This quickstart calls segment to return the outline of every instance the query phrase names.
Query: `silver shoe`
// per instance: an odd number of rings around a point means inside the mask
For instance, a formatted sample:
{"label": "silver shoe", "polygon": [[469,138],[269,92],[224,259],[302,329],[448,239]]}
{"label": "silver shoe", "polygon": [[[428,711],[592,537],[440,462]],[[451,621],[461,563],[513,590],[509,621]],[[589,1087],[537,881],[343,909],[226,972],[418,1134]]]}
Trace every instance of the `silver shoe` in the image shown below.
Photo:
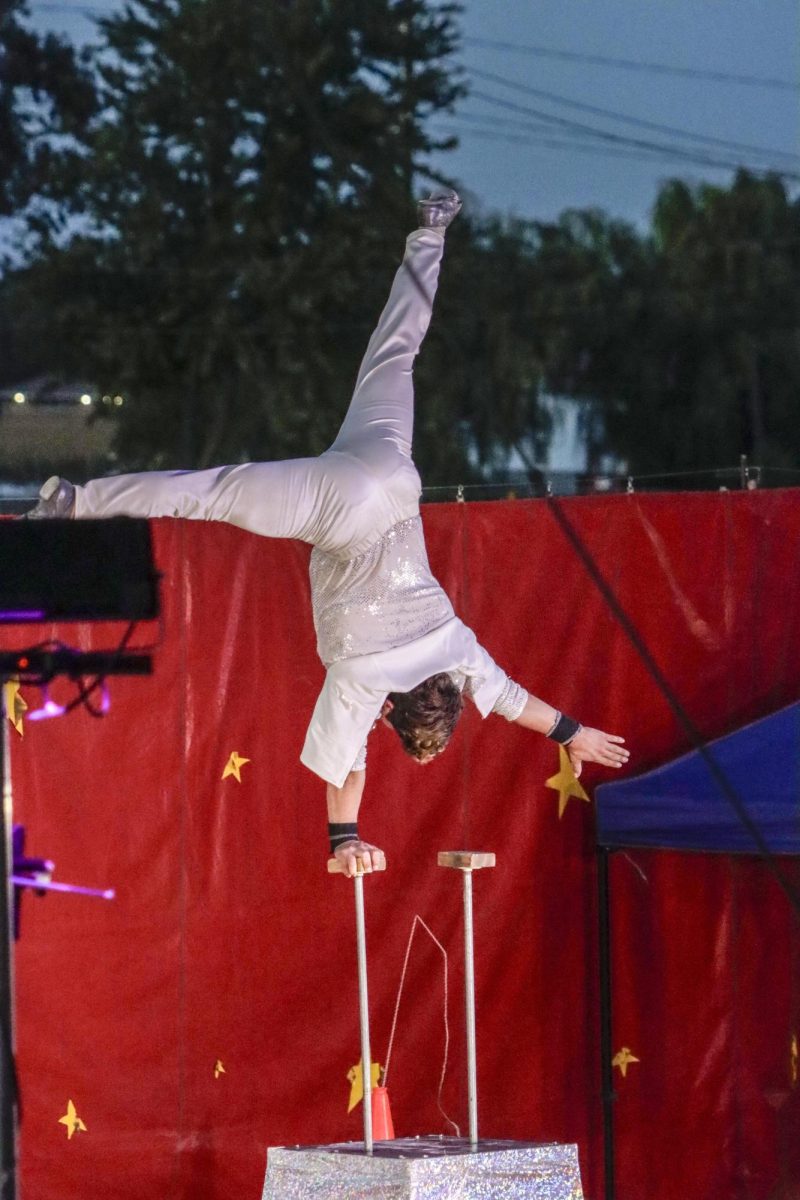
{"label": "silver shoe", "polygon": [[456,192],[452,190],[433,192],[430,197],[420,200],[418,204],[418,213],[421,227],[442,230],[446,229],[461,209],[462,203]]}
{"label": "silver shoe", "polygon": [[28,519],[68,518],[74,516],[75,487],[69,481],[62,479],[58,476],[51,476],[42,486],[39,492],[40,499],[36,506],[23,516]]}

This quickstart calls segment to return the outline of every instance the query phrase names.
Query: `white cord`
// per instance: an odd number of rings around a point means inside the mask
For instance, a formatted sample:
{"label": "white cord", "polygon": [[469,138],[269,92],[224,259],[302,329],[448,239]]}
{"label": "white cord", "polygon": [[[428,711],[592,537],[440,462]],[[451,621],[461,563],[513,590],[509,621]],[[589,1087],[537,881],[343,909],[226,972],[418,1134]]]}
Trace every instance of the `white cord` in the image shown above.
{"label": "white cord", "polygon": [[457,1137],[461,1136],[459,1127],[446,1113],[442,1104],[442,1095],[447,1070],[449,1046],[448,997],[448,955],[444,947],[420,915],[416,914],[413,920],[406,950],[394,1011],[383,1076],[383,1085],[387,1085],[389,1068],[401,998],[407,971],[413,939],[418,923],[426,931],[443,956],[444,978],[444,1054],[437,1096],[437,1106],[444,1119],[455,1131]]}

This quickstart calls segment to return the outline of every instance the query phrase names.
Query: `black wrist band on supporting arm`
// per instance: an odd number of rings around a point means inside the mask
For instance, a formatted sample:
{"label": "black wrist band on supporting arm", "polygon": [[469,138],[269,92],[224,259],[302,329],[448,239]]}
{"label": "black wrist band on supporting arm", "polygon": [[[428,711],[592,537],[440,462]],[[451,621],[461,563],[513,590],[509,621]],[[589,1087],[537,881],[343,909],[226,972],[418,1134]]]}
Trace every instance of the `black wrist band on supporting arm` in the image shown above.
{"label": "black wrist band on supporting arm", "polygon": [[546,736],[560,744],[565,746],[570,743],[582,728],[579,722],[559,712],[555,723]]}
{"label": "black wrist band on supporting arm", "polygon": [[328,830],[331,853],[335,853],[336,849],[347,842],[359,840],[358,829],[356,823],[332,823],[328,822]]}

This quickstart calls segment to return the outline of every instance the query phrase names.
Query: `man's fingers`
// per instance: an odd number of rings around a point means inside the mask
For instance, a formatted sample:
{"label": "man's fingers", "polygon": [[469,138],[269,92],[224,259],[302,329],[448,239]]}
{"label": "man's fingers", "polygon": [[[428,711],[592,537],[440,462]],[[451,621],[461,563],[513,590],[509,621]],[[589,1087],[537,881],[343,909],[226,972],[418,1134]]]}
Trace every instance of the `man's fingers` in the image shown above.
{"label": "man's fingers", "polygon": [[356,841],[343,844],[335,850],[334,856],[340,864],[342,873],[351,878],[361,875],[386,870],[386,861],[384,853],[381,849],[368,843]]}
{"label": "man's fingers", "polygon": [[630,756],[628,750],[623,748],[620,744],[624,739],[616,737],[612,735],[608,735],[608,741],[615,744],[606,747],[603,761],[609,765],[616,767],[620,767],[626,763]]}
{"label": "man's fingers", "polygon": [[349,876],[353,877],[376,871],[385,870],[385,857],[383,852],[376,847],[365,847],[359,849],[351,848],[346,859],[346,871]]}

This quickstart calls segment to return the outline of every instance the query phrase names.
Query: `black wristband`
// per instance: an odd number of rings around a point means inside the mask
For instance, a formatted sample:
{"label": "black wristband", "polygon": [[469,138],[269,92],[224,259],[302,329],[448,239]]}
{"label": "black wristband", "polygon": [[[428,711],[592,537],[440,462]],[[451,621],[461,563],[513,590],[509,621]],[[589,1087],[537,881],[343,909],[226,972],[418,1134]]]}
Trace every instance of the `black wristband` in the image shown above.
{"label": "black wristband", "polygon": [[335,853],[336,849],[347,842],[359,840],[358,829],[356,823],[329,823],[328,826],[331,853]]}
{"label": "black wristband", "polygon": [[547,735],[551,739],[562,745],[568,745],[582,728],[579,722],[563,714],[559,714],[558,720]]}

